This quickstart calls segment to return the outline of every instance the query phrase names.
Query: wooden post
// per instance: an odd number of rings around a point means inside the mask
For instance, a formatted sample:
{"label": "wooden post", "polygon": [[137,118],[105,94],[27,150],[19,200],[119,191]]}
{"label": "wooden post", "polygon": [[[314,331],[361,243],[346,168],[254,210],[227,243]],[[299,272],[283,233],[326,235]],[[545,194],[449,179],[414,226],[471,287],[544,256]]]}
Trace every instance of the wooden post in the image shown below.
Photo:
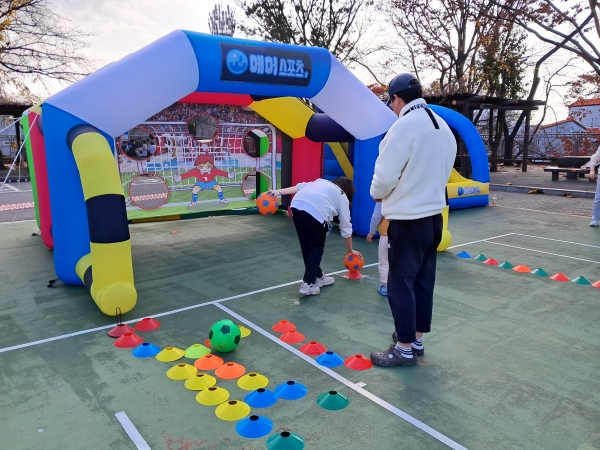
{"label": "wooden post", "polygon": [[[14,123],[16,134],[16,142],[17,148],[16,146],[17,152],[21,147],[21,141],[20,124],[20,120]],[[23,158],[22,155],[24,153],[23,150],[19,156],[19,162],[18,160],[19,167],[21,167]]]}
{"label": "wooden post", "polygon": [[[461,158],[461,175],[466,178],[470,178],[471,174],[471,168],[470,159],[467,148],[464,142],[461,137],[459,144],[459,150]],[[466,117],[471,119],[470,109],[468,105],[463,106],[462,114]]]}
{"label": "wooden post", "polygon": [[493,122],[494,116],[494,110],[489,108],[488,125],[488,140],[490,148],[491,154],[491,163],[490,172],[498,172],[498,151],[497,153],[498,148],[496,144],[496,139],[495,130]]}
{"label": "wooden post", "polygon": [[531,110],[528,110],[526,116],[525,128],[524,139],[523,160],[522,165],[522,172],[527,172],[529,144],[530,122]]}
{"label": "wooden post", "polygon": [[501,121],[501,130],[503,130],[502,134],[504,135],[504,166],[513,166],[512,158],[513,160],[513,140],[510,136],[510,131],[508,130],[508,126],[506,122],[506,110],[500,110],[498,116],[498,120]]}

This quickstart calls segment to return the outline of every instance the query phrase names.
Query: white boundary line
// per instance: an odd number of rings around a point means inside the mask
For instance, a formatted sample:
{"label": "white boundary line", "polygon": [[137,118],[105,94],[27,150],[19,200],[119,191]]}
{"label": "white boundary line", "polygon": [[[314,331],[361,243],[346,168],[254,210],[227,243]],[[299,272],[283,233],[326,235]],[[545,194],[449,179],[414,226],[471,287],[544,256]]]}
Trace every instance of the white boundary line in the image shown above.
{"label": "white boundary line", "polygon": [[[15,224],[32,222],[36,222],[36,219],[28,219],[30,220],[14,221],[0,222],[0,225]],[[13,212],[15,211],[17,210],[13,210]]]}
{"label": "white boundary line", "polygon": [[521,210],[526,211],[543,213],[550,214],[562,215],[572,217],[577,217],[586,218],[589,220],[590,215],[584,215],[569,213],[563,213],[551,211],[538,210],[525,208],[521,208],[506,206],[497,205],[494,207],[503,208]]}
{"label": "white boundary line", "polygon": [[241,316],[230,309],[218,303],[214,305],[246,325],[312,365],[323,372],[392,413],[418,428],[429,435],[453,449],[460,450],[465,450],[467,449],[444,435],[408,414],[373,394],[367,391],[357,383],[353,383],[346,378],[326,367],[320,365],[313,359],[269,333],[260,327]]}
{"label": "white boundary line", "polygon": [[476,243],[482,242],[486,242],[493,239],[496,239],[516,234],[514,233],[507,233],[505,234],[496,236],[484,239],[482,239],[465,243],[452,246],[448,247],[448,250],[456,248],[463,246],[470,245]]}
{"label": "white boundary line", "polygon": [[520,236],[553,241],[557,242],[573,244],[573,245],[577,245],[589,247],[600,249],[600,246],[598,246],[569,241],[562,240],[549,238],[530,235],[518,233],[512,233],[512,234]]}
{"label": "white boundary line", "polygon": [[[209,305],[215,305],[227,301],[242,298],[253,295],[300,283],[303,280],[294,281],[244,293],[212,301],[197,304],[157,314],[145,316],[155,318],[161,317],[187,311]],[[53,337],[39,340],[4,348],[0,348],[0,354],[11,351],[38,345],[94,332],[113,328],[115,324],[107,325],[83,330]],[[127,324],[140,321],[142,317],[125,321],[123,323]],[[348,272],[344,269],[336,272],[330,272],[331,275]],[[378,265],[378,263],[375,263],[363,266],[363,268],[373,267]]]}
{"label": "white boundary line", "polygon": [[[6,184],[5,187],[6,188],[10,191],[13,192],[22,192],[21,190],[15,187],[10,184]],[[2,193],[6,193],[6,192],[3,187],[3,189],[0,192]]]}
{"label": "white boundary line", "polygon": [[600,264],[600,262],[598,261],[589,260],[570,256],[559,254],[538,250],[522,247],[506,244],[495,242],[487,242],[491,244],[519,249],[539,253],[555,256],[587,262],[596,264]]}
{"label": "white boundary line", "polygon": [[[209,305],[215,305],[222,302],[241,298],[300,283],[303,280],[294,281],[265,288],[216,300],[193,305],[152,315],[144,316],[156,318],[170,315],[190,310]],[[114,324],[82,330],[75,332],[39,340],[8,347],[0,348],[0,354],[15,350],[21,349],[68,338],[113,328]],[[448,247],[450,249],[498,238],[514,234],[512,233],[501,235]],[[138,318],[122,322],[127,324],[140,321],[143,318]],[[347,272],[347,270],[342,270],[329,273],[333,275]],[[378,265],[378,263],[371,263],[373,264],[364,265],[363,268],[373,267]],[[35,220],[21,221],[22,222],[35,222]],[[8,223],[18,223],[16,222],[5,222]],[[4,224],[0,222],[0,225]]]}
{"label": "white boundary line", "polygon": [[138,450],[151,450],[150,446],[147,443],[137,429],[133,424],[124,411],[114,414]]}

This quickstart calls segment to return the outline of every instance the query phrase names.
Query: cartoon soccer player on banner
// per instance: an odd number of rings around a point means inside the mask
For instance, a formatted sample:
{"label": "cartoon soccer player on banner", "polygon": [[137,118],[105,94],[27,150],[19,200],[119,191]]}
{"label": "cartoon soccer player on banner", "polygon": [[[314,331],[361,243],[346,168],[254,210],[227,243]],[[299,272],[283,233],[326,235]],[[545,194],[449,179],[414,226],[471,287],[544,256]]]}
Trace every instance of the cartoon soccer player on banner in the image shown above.
{"label": "cartoon soccer player on banner", "polygon": [[175,182],[180,182],[185,179],[195,177],[197,181],[192,191],[192,200],[188,207],[192,207],[197,204],[198,194],[201,190],[216,190],[221,203],[228,204],[228,201],[224,198],[223,189],[214,178],[217,176],[226,177],[230,179],[234,179],[235,175],[232,171],[228,173],[214,167],[214,157],[209,154],[200,154],[196,159],[194,163],[195,167],[189,171],[181,175],[175,174],[173,178]]}

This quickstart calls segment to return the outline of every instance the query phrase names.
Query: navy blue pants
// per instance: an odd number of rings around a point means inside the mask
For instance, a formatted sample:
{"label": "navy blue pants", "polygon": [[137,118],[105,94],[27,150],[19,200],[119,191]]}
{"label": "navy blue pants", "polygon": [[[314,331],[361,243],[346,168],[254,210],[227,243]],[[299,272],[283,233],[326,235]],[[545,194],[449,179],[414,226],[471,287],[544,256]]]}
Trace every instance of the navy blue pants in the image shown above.
{"label": "navy blue pants", "polygon": [[413,342],[416,338],[416,332],[429,333],[431,325],[436,266],[437,248],[442,238],[442,214],[412,220],[391,220],[388,228],[389,250],[388,300],[391,309],[399,341],[403,343]]}
{"label": "navy blue pants", "polygon": [[314,284],[317,277],[321,277],[323,273],[320,267],[320,263],[323,256],[326,236],[329,228],[326,222],[320,223],[312,216],[305,211],[292,208],[292,214],[301,248],[302,253],[305,266],[303,281],[309,284]]}

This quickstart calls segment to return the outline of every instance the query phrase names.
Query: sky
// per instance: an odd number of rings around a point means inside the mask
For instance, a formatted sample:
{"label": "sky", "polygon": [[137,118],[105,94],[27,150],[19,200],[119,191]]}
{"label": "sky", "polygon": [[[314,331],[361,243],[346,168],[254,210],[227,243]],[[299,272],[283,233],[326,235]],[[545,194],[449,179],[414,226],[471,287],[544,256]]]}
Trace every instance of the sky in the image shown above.
{"label": "sky", "polygon": [[[70,20],[71,24],[94,34],[89,39],[90,47],[84,51],[97,62],[96,69],[117,60],[145,46],[176,29],[181,29],[209,33],[208,16],[217,1],[224,6],[234,6],[233,0],[170,0],[166,1],[146,0],[55,0],[58,13]],[[567,111],[559,89],[552,97],[549,103],[552,107],[543,123],[548,123],[566,118]],[[366,84],[374,82],[366,71],[357,70],[354,74]],[[244,19],[240,9],[236,8],[238,22]],[[57,84],[51,89],[58,91],[64,87]],[[542,99],[541,92],[536,98]]]}
{"label": "sky", "polygon": [[72,25],[93,32],[94,36],[89,39],[90,47],[87,51],[93,57],[101,61],[98,67],[117,60],[145,46],[176,29],[181,29],[209,33],[208,20],[209,13],[213,8],[216,0],[170,0],[166,1],[146,0],[55,0],[59,13],[70,20]]}

